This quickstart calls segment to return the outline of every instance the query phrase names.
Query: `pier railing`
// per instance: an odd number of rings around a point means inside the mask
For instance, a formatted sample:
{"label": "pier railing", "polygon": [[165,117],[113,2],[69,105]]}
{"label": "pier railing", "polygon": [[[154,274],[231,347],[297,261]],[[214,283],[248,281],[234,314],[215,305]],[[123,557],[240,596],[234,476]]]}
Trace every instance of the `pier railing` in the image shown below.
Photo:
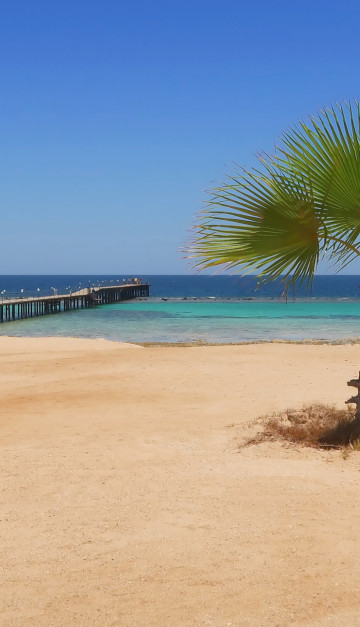
{"label": "pier railing", "polygon": [[36,287],[31,289],[25,288],[14,290],[3,289],[0,284],[0,302],[17,299],[40,298],[51,296],[56,296],[71,295],[88,288],[97,288],[118,287],[127,285],[144,284],[148,284],[149,280],[145,281],[141,279],[130,279],[105,280],[92,282],[88,281],[83,284],[78,282],[71,285],[69,284],[65,286],[65,282],[60,288],[59,285],[44,287]]}
{"label": "pier railing", "polygon": [[148,282],[144,283],[140,280],[136,278],[136,282],[119,284],[95,285],[86,287],[64,294],[53,293],[52,295],[40,296],[25,296],[25,293],[13,298],[1,294],[2,300],[0,300],[0,323],[22,319],[36,317],[53,313],[58,313],[73,310],[87,308],[129,300],[140,297],[148,297],[150,286]]}

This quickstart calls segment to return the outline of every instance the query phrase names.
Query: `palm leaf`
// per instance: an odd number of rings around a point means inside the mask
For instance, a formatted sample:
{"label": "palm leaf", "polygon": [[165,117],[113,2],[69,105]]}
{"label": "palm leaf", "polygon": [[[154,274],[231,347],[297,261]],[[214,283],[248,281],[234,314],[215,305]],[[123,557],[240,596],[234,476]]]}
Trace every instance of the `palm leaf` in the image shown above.
{"label": "palm leaf", "polygon": [[286,279],[287,284],[304,283],[310,286],[320,257],[326,253],[337,271],[346,266],[357,255],[360,229],[360,109],[357,101],[354,106],[350,104],[326,109],[308,123],[284,133],[280,146],[273,157],[261,157],[259,170],[237,172],[220,187],[211,190],[211,197],[195,228],[195,236],[186,253],[194,259],[195,267],[202,269],[222,265],[229,269],[256,273],[264,280]]}
{"label": "palm leaf", "polygon": [[213,191],[212,198],[201,214],[200,221],[196,228],[197,238],[191,249],[191,256],[196,260],[195,265],[204,269],[224,263],[227,268],[256,272],[265,280],[270,277],[274,280],[284,276],[290,283],[296,281],[305,282],[311,281],[319,254],[319,241],[318,230],[320,225],[315,213],[313,200],[301,181],[283,176],[272,177],[253,172],[249,172],[230,178],[227,184]]}
{"label": "palm leaf", "polygon": [[322,112],[318,120],[312,119],[310,125],[302,124],[302,132],[291,131],[283,135],[283,143],[277,163],[281,170],[301,172],[302,176],[313,186],[317,208],[322,211],[322,219],[329,238],[333,237],[337,240],[342,240],[343,245],[338,244],[334,250],[340,268],[345,259],[352,258],[357,253],[350,249],[358,241],[360,233],[360,146],[359,141],[360,115],[359,104],[355,103],[354,107],[346,104],[346,110],[340,105]]}

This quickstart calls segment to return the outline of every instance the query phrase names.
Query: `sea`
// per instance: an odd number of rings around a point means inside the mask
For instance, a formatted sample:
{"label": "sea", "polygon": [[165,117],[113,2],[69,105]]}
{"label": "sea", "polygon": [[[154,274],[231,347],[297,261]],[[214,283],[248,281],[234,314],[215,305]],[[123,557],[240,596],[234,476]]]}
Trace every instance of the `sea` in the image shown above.
{"label": "sea", "polygon": [[[235,275],[156,275],[136,277],[150,283],[150,297],[90,309],[78,310],[0,324],[0,335],[31,337],[55,336],[87,338],[102,338],[113,341],[146,344],[158,343],[193,344],[221,344],[284,341],[303,342],[347,343],[360,342],[360,276],[352,275],[316,276],[310,293],[300,288],[284,297],[282,283],[268,284],[259,288],[256,277]],[[15,296],[23,297],[35,295],[65,294],[83,287],[121,284],[135,277],[120,275],[1,275],[0,279],[0,301]]]}

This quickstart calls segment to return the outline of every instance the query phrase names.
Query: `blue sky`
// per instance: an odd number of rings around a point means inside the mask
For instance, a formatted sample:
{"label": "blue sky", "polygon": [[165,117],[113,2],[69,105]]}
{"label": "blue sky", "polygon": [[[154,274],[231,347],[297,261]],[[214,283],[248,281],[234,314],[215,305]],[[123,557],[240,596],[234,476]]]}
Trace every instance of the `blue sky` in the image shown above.
{"label": "blue sky", "polygon": [[[86,273],[143,274],[191,272],[190,264],[182,258],[181,248],[187,243],[191,226],[206,197],[205,190],[222,181],[236,163],[250,168],[258,150],[271,151],[282,131],[299,120],[336,101],[359,98],[359,50],[360,2],[348,0],[277,1],[187,0],[177,3],[155,1],[67,0],[57,3],[20,0],[2,5],[0,24],[0,189],[2,221],[0,255],[0,274]],[[360,274],[360,262],[347,270]]]}

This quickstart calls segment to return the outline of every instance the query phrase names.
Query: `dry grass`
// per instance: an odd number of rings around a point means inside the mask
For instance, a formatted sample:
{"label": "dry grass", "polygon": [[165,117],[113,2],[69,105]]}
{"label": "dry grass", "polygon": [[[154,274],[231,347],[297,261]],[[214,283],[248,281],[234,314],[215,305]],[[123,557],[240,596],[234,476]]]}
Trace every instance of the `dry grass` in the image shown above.
{"label": "dry grass", "polygon": [[354,423],[355,411],[349,408],[342,410],[336,409],[335,407],[323,404],[314,404],[305,406],[300,410],[289,409],[282,413],[263,417],[259,419],[262,429],[255,437],[247,441],[245,445],[258,444],[262,442],[278,440],[300,445],[322,448],[337,448],[350,447],[354,449],[360,449],[360,437],[359,426]]}

